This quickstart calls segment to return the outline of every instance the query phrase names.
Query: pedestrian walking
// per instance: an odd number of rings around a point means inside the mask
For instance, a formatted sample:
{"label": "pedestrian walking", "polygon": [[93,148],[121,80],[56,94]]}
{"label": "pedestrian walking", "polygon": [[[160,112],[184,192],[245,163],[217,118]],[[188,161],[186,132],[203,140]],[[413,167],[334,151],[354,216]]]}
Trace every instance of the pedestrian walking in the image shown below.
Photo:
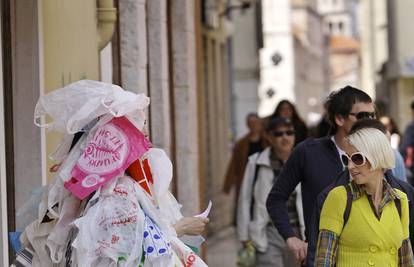
{"label": "pedestrian walking", "polygon": [[301,142],[307,138],[308,136],[308,129],[306,125],[302,119],[299,115],[296,108],[294,104],[287,100],[281,100],[277,106],[273,114],[264,120],[271,120],[272,118],[283,117],[291,120],[293,124],[295,131],[295,145]]}
{"label": "pedestrian walking", "polygon": [[246,123],[249,131],[244,137],[237,141],[234,147],[232,155],[226,173],[224,181],[223,190],[224,193],[229,194],[232,188],[235,187],[235,208],[234,221],[236,224],[237,204],[238,198],[241,184],[243,179],[245,169],[249,156],[255,153],[262,151],[266,146],[266,142],[263,136],[263,124],[261,120],[256,113],[249,113],[246,118]]}
{"label": "pedestrian walking", "polygon": [[293,253],[297,262],[304,263],[307,253],[307,243],[297,237],[289,222],[288,208],[286,203],[291,194],[299,183],[301,183],[302,201],[303,205],[305,228],[305,237],[309,237],[308,229],[311,228],[311,217],[313,213],[314,204],[319,193],[326,187],[333,182],[345,168],[340,159],[342,154],[346,154],[343,149],[345,140],[344,139],[348,134],[352,126],[357,120],[368,117],[375,117],[375,110],[371,98],[365,92],[350,86],[346,86],[340,90],[330,94],[326,103],[328,119],[332,127],[332,135],[327,137],[316,139],[309,139],[299,144],[294,150],[285,165],[278,179],[274,185],[267,199],[267,209],[272,220],[281,235],[286,241],[289,248]]}
{"label": "pedestrian walking", "polygon": [[400,143],[399,150],[403,157],[405,162],[405,165],[409,171],[407,175],[409,180],[413,182],[414,166],[414,99],[413,99],[410,106],[411,108],[413,119],[408,125],[405,130]]}
{"label": "pedestrian walking", "polygon": [[314,137],[315,138],[325,137],[329,135],[330,135],[331,129],[331,125],[329,122],[327,114],[327,110],[326,103],[324,103],[323,107],[324,109],[320,119],[316,125],[310,129],[310,136]]}
{"label": "pedestrian walking", "polygon": [[395,159],[395,166],[392,170],[393,176],[404,181],[407,181],[407,174],[405,166],[404,160],[401,154],[398,150],[399,140],[400,142],[400,136],[399,131],[394,121],[391,117],[386,116],[382,116],[379,120],[385,127],[385,132],[390,142],[392,148],[393,148]]}
{"label": "pedestrian walking", "polygon": [[315,138],[325,137],[328,136],[330,131],[331,127],[328,120],[326,115],[324,113],[321,118],[315,126],[316,127],[313,127],[311,131],[312,131],[311,136]]}
{"label": "pedestrian walking", "polygon": [[384,124],[384,119],[382,119],[386,117],[382,117],[381,116],[380,121],[385,127],[385,133],[390,142],[392,148],[394,153],[395,161],[395,167],[391,170],[393,174],[395,177],[404,181],[407,182],[407,174],[405,165],[404,160],[401,154],[396,147],[398,147],[395,143],[395,139],[393,139],[393,134],[394,136],[396,135],[391,133],[392,129],[390,129],[389,124],[387,127],[386,120]]}
{"label": "pedestrian walking", "polygon": [[[266,137],[270,146],[263,151],[252,155],[249,159],[246,169],[239,199],[238,216],[238,236],[244,247],[247,247],[248,242],[251,242],[256,250],[257,262],[256,266],[263,267],[289,267],[298,266],[295,262],[292,254],[288,249],[284,240],[272,223],[265,206],[267,196],[273,184],[277,180],[282,169],[292,150],[295,138],[294,134],[295,132],[292,122],[288,119],[280,117],[271,120],[268,125],[266,131]],[[297,237],[301,239],[301,224],[303,227],[303,213],[301,205],[300,196],[297,192],[299,188],[290,195],[290,197],[287,202],[289,222]]]}
{"label": "pedestrian walking", "polygon": [[379,120],[386,126],[388,133],[389,131],[390,137],[391,145],[393,149],[398,149],[400,143],[401,137],[401,136],[400,132],[394,120],[389,116],[382,116]]}
{"label": "pedestrian walking", "polygon": [[[345,186],[339,186],[330,191],[323,205],[320,219],[318,244],[315,263],[316,267],[345,266],[353,267],[362,266],[414,266],[413,259],[413,254],[409,237],[409,210],[407,194],[390,186],[384,175],[384,170],[393,168],[395,164],[394,152],[385,134],[376,129],[366,128],[357,131],[348,136],[343,143],[345,154],[341,155],[342,162],[348,168],[352,181]],[[346,205],[351,205],[352,209],[345,221]]]}

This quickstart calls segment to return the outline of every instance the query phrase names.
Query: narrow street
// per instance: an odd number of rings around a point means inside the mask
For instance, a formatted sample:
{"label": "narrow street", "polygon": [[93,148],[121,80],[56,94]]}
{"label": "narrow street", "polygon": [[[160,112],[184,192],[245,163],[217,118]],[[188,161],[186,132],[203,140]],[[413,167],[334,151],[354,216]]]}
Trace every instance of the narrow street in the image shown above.
{"label": "narrow street", "polygon": [[[302,229],[315,227],[310,218],[316,201],[322,206],[322,200],[315,198],[330,185],[343,185],[352,176],[375,199],[383,196],[377,189],[384,188],[385,169],[390,186],[407,193],[408,203],[414,203],[413,188],[393,179],[398,178],[414,186],[414,34],[410,34],[414,18],[414,0],[31,0],[0,1],[0,237],[0,266],[144,266],[238,267],[263,258],[272,266],[292,267],[292,261],[280,263],[284,241],[274,230],[268,231],[268,214],[278,226],[281,236],[292,236],[289,226]],[[380,231],[365,232],[370,225],[351,227],[365,234],[351,250],[367,252],[360,264],[398,266],[397,256],[398,244],[408,245],[406,233],[402,241],[398,224],[390,224],[390,244],[381,244]],[[349,250],[345,256],[335,259],[338,265],[356,266],[357,254]],[[205,240],[200,249],[197,240],[180,240],[170,233],[174,229],[178,236],[190,235],[203,236]],[[397,210],[390,213],[388,222],[401,222],[400,200],[394,198]],[[289,199],[287,215],[281,199],[288,198],[298,183],[303,196],[295,190],[297,200]],[[255,241],[237,263],[238,252],[244,247],[239,238]],[[413,241],[414,216],[410,216],[408,231],[404,220],[402,225]],[[307,243],[294,239],[299,255],[304,257]],[[344,221],[341,214],[338,220],[321,227],[332,230]],[[336,216],[338,202],[322,214]],[[406,247],[400,261],[414,260]],[[260,254],[262,241],[267,243],[265,256]],[[308,235],[308,241],[316,242],[318,235]],[[337,177],[343,168],[350,168],[349,172]],[[378,257],[380,251],[396,255]],[[378,223],[374,209],[372,224]],[[212,205],[205,213],[209,220],[202,216],[211,201]],[[371,246],[375,246],[378,254],[373,255]]]}
{"label": "narrow street", "polygon": [[208,265],[212,267],[237,267],[236,262],[237,252],[239,248],[239,242],[237,241],[236,232],[234,227],[228,227],[220,231],[213,236],[207,239],[207,255]]}

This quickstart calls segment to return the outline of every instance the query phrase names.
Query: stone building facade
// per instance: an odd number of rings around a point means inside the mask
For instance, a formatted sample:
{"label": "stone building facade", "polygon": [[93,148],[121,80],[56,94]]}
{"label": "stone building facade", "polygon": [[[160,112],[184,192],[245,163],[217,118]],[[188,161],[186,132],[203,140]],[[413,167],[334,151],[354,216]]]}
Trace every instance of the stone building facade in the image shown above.
{"label": "stone building facade", "polygon": [[172,190],[183,207],[182,211],[186,215],[198,214],[206,205],[207,200],[213,199],[210,230],[214,231],[227,223],[225,218],[232,206],[221,205],[220,191],[222,179],[229,154],[228,138],[230,126],[230,101],[228,51],[228,36],[222,14],[226,7],[226,1],[188,0],[48,0],[30,1],[1,1],[2,49],[3,59],[1,66],[3,80],[0,92],[3,101],[0,107],[4,112],[4,120],[0,120],[0,146],[3,152],[0,156],[1,222],[2,249],[0,253],[1,265],[8,266],[8,232],[16,228],[15,213],[29,197],[32,189],[46,183],[51,178],[48,169],[52,163],[47,156],[60,138],[34,127],[32,119],[33,110],[38,96],[83,78],[109,81],[121,85],[124,89],[139,93],[145,93],[152,99],[148,115],[148,132],[154,145],[165,149],[174,164],[174,173]]}
{"label": "stone building facade", "polygon": [[414,7],[414,2],[405,0],[397,1],[387,0],[385,9],[386,8],[388,59],[381,69],[380,74],[380,78],[377,85],[378,86],[377,99],[385,105],[385,113],[391,116],[399,126],[400,130],[404,130],[407,125],[413,119],[410,104],[413,99],[414,93],[414,49],[412,45],[414,38],[411,34],[407,34],[411,29],[413,18],[410,14]]}
{"label": "stone building facade", "polygon": [[296,97],[295,103],[300,114],[304,115],[303,119],[310,125],[314,125],[323,113],[323,103],[329,91],[329,47],[328,36],[325,32],[323,19],[311,2],[306,0],[296,0],[292,2],[292,16],[295,58],[295,85],[294,89]]}

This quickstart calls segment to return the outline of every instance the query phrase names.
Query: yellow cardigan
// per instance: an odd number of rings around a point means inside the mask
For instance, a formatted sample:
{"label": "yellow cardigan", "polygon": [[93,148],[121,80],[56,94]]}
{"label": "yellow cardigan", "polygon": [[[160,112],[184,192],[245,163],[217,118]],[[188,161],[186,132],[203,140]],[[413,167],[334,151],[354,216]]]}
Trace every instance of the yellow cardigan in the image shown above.
{"label": "yellow cardigan", "polygon": [[319,229],[323,229],[331,231],[340,236],[337,254],[336,267],[343,267],[376,266],[398,266],[398,250],[401,246],[403,240],[409,238],[409,219],[408,202],[406,194],[394,188],[400,197],[401,205],[401,219],[394,201],[387,204],[382,211],[381,219],[379,221],[373,212],[366,194],[353,201],[349,219],[343,229],[343,216],[347,200],[347,195],[345,187],[341,186],[333,189],[329,194],[324,203],[321,213]]}

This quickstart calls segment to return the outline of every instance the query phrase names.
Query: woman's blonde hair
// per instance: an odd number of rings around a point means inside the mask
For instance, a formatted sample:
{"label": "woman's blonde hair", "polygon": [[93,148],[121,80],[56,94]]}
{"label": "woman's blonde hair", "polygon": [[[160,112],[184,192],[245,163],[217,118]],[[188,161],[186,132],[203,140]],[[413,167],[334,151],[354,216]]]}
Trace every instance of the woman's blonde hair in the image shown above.
{"label": "woman's blonde hair", "polygon": [[386,135],[379,130],[374,128],[365,128],[357,131],[347,137],[348,142],[353,146],[367,158],[371,165],[371,170],[384,169],[391,169],[395,167],[395,159],[394,152],[388,139]]}

